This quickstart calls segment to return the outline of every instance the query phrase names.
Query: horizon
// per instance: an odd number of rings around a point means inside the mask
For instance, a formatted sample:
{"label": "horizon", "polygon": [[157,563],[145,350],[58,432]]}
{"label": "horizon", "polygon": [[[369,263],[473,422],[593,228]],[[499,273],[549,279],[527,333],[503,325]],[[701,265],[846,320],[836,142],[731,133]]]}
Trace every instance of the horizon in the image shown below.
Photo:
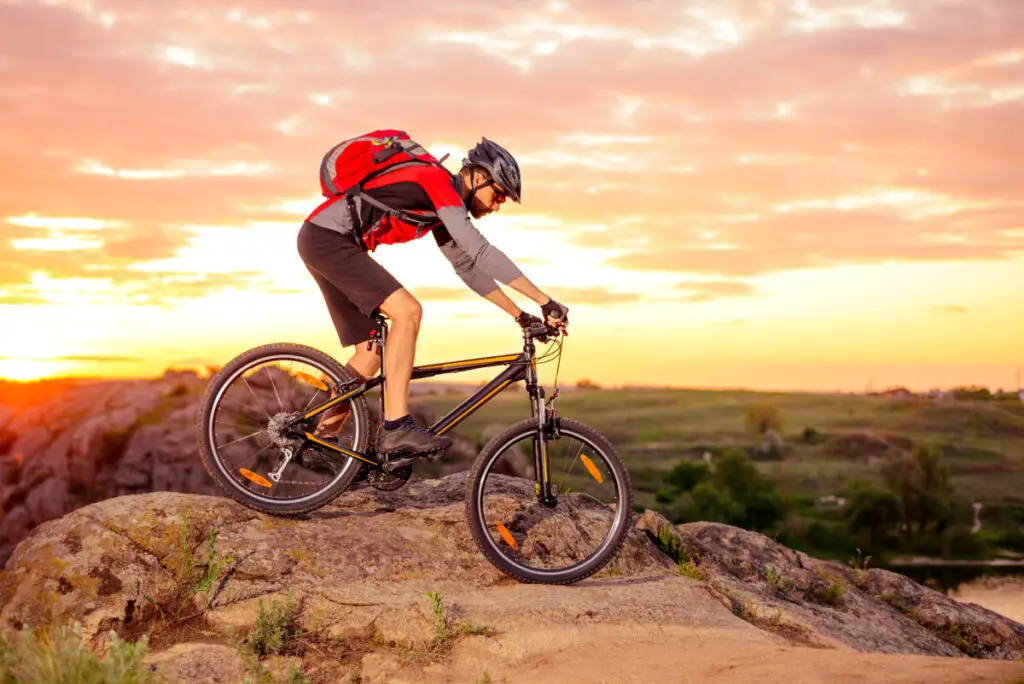
{"label": "horizon", "polygon": [[[447,7],[443,15],[418,3],[342,9],[324,0],[280,7],[262,0],[237,0],[227,6],[190,0],[0,0],[0,367],[0,379],[154,377],[166,368],[220,366],[248,348],[275,341],[303,342],[346,362],[320,293],[294,250],[300,221],[319,204],[318,168],[322,155],[340,140],[381,128],[402,128],[455,172],[465,151],[484,135],[510,149],[523,170],[523,200],[475,223],[539,288],[570,307],[570,327],[559,377],[566,383],[784,392],[852,392],[980,386],[1019,391],[1024,363],[1024,190],[1019,163],[1024,136],[1024,6],[1016,0],[961,0],[939,4],[907,0],[771,0],[760,3],[654,0],[647,4],[526,0],[513,11],[484,4]],[[519,348],[519,329],[507,315],[463,286],[430,238],[380,249],[372,255],[421,300],[425,312],[415,362],[421,364],[504,353]],[[535,305],[509,290],[523,309],[537,314]]]}
{"label": "horizon", "polygon": [[[918,396],[925,396],[934,393],[949,394],[957,390],[988,390],[994,395],[1016,395],[1024,392],[1024,387],[989,386],[973,384],[919,388],[897,385],[878,387],[868,386],[861,390],[830,390],[795,388],[757,388],[746,386],[709,386],[678,384],[603,384],[586,377],[569,383],[563,379],[557,384],[561,389],[572,390],[657,390],[703,392],[728,392],[762,394],[804,394],[876,396],[890,391],[907,390]],[[212,367],[168,367],[161,372],[151,375],[107,377],[84,375],[66,375],[26,380],[0,379],[0,384],[28,385],[48,383],[77,382],[156,381],[170,374],[179,373],[192,373],[206,381],[220,368]],[[479,380],[473,381],[443,380],[435,377],[411,381],[414,395],[417,389],[426,386],[442,386],[460,390],[479,386],[491,378],[482,374]]]}

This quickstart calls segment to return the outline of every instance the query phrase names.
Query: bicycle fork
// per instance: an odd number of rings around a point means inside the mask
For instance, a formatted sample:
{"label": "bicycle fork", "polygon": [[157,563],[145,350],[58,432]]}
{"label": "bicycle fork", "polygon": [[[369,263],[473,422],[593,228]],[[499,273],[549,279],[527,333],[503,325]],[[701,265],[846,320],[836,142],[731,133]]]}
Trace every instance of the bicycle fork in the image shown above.
{"label": "bicycle fork", "polygon": [[535,491],[539,501],[543,505],[554,508],[557,504],[557,486],[550,483],[549,458],[547,448],[548,437],[557,437],[557,420],[554,408],[546,405],[544,389],[538,385],[535,366],[531,363],[527,373],[527,390],[531,398],[531,411],[537,423],[533,444]]}

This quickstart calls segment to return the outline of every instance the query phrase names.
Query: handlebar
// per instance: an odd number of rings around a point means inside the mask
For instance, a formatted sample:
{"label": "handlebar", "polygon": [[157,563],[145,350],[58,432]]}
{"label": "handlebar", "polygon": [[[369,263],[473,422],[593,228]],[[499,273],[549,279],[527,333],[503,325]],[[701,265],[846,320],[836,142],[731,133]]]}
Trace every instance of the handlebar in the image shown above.
{"label": "handlebar", "polygon": [[536,339],[543,343],[549,342],[549,338],[557,338],[560,334],[567,335],[566,331],[560,327],[552,326],[545,323],[535,324],[523,329],[524,339]]}

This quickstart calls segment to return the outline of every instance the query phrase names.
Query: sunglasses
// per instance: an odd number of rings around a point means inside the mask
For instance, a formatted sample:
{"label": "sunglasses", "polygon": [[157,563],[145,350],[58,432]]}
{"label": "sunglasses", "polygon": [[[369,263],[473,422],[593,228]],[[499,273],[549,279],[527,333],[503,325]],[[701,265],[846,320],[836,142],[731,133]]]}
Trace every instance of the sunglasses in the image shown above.
{"label": "sunglasses", "polygon": [[497,204],[502,204],[508,199],[508,193],[499,187],[494,179],[489,179],[477,187],[480,189],[491,186],[494,197],[494,202]]}

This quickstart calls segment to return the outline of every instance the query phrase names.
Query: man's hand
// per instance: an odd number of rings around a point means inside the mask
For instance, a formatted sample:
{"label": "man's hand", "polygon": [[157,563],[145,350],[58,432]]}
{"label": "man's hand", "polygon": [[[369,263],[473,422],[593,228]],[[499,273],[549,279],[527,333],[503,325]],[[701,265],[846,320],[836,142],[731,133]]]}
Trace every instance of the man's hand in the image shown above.
{"label": "man's hand", "polygon": [[524,311],[523,311],[516,317],[516,321],[524,330],[536,324],[538,325],[544,323],[541,319]]}
{"label": "man's hand", "polygon": [[541,306],[541,310],[548,324],[555,327],[565,328],[568,324],[568,314],[569,308],[550,298],[545,304]]}

